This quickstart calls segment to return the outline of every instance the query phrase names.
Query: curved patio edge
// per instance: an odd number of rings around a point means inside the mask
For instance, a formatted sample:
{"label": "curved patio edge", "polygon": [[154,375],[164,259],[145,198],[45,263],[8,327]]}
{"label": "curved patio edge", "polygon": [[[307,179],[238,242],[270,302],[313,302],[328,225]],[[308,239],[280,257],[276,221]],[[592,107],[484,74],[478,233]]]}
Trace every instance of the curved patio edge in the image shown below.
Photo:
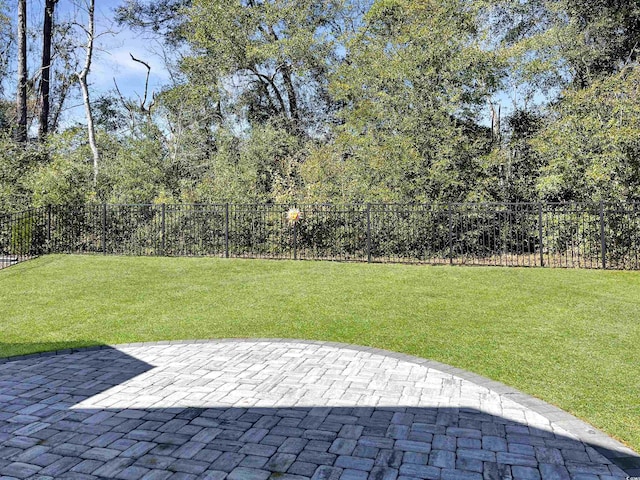
{"label": "curved patio edge", "polygon": [[562,428],[583,443],[593,448],[632,477],[640,476],[640,454],[584,421],[557,407],[502,383],[474,373],[436,361],[394,351],[373,347],[329,341],[288,338],[231,338],[223,338],[157,341],[102,345],[74,348],[0,358],[0,365],[15,361],[105,349],[159,345],[204,344],[238,342],[249,342],[296,343],[325,346],[377,354],[444,372],[493,391],[547,418],[553,426]]}

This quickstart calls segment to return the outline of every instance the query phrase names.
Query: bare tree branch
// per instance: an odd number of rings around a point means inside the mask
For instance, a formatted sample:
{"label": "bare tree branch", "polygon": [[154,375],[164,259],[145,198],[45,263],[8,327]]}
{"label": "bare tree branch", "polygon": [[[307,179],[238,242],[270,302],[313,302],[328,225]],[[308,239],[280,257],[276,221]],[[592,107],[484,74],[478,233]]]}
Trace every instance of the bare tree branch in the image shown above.
{"label": "bare tree branch", "polygon": [[150,104],[149,108],[146,107],[148,92],[149,81],[151,68],[149,64],[142,60],[135,58],[130,52],[130,56],[133,61],[139,63],[143,65],[147,68],[145,83],[144,94],[140,104],[140,110],[143,112],[150,113],[151,109],[155,102],[155,98],[152,93],[152,96],[154,101]]}
{"label": "bare tree branch", "polygon": [[81,87],[85,108],[87,123],[89,142],[93,158],[93,179],[94,187],[97,186],[97,181],[100,158],[95,135],[95,127],[91,105],[87,79],[90,69],[92,60],[95,38],[94,34],[95,22],[94,14],[95,8],[95,0],[90,0],[88,7],[88,24],[87,28],[83,28],[87,33],[87,38],[85,60],[84,66],[81,71],[77,72],[77,76]]}

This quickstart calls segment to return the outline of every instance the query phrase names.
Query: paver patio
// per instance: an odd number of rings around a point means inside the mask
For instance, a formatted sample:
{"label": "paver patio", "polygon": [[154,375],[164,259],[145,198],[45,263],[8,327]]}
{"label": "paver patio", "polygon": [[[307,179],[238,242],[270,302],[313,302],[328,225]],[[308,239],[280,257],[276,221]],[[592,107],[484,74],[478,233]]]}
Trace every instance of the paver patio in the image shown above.
{"label": "paver patio", "polygon": [[622,479],[639,474],[637,454],[558,409],[490,380],[430,361],[374,349],[328,343],[287,340],[225,340],[205,342],[172,342],[108,347],[0,361],[0,478],[139,479],[246,479],[317,480],[510,479]]}

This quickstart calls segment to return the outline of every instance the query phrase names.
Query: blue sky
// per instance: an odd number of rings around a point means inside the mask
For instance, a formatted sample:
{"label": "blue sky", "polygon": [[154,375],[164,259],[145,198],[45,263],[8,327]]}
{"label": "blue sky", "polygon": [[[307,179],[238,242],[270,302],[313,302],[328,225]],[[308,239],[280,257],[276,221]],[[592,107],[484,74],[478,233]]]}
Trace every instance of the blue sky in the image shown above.
{"label": "blue sky", "polygon": [[[150,64],[151,70],[149,85],[149,93],[158,91],[171,80],[162,58],[162,43],[159,37],[155,38],[149,33],[141,34],[113,23],[114,11],[123,0],[96,0],[96,33],[99,35],[89,78],[92,99],[96,99],[102,94],[114,91],[114,78],[125,98],[134,98],[143,95],[147,68],[131,59],[130,54]],[[56,9],[56,16],[60,22],[74,18],[86,18],[82,9],[78,9],[78,5],[84,5],[87,0],[59,0]],[[62,126],[78,122],[84,122],[84,112],[81,100],[79,96],[69,99],[62,120]],[[30,28],[36,33],[41,29],[44,0],[27,0],[28,15]],[[504,91],[495,96],[494,101],[501,105],[503,119],[512,109],[512,92]],[[30,67],[33,71],[39,64],[41,52],[40,38],[30,48],[29,57]],[[5,0],[15,29],[17,24],[17,15],[16,0]],[[15,89],[15,79],[11,78],[7,84],[6,94],[12,96]],[[482,123],[490,123],[488,107],[482,116]],[[543,103],[545,99],[539,95],[533,99],[535,103]]]}
{"label": "blue sky", "polygon": [[[143,94],[146,71],[145,67],[131,60],[130,54],[150,64],[151,70],[149,87],[150,91],[158,91],[165,84],[169,82],[169,75],[162,59],[160,42],[147,35],[143,36],[113,22],[114,10],[121,2],[117,0],[96,0],[96,33],[99,35],[89,77],[90,87],[93,99],[106,92],[114,90],[114,78],[125,98]],[[82,9],[78,9],[75,5],[82,5],[85,0],[59,0],[56,9],[56,17],[60,22],[74,18],[86,18]],[[27,0],[27,13],[29,28],[35,33],[41,30],[44,0]],[[63,124],[69,124],[78,121],[84,121],[84,113],[80,98],[69,99],[63,119]],[[29,74],[33,75],[40,62],[41,50],[41,41],[38,37],[29,48]],[[17,13],[16,0],[6,0],[7,12],[11,18],[14,31],[17,27]],[[10,77],[5,94],[13,96],[15,90],[15,79]]]}
{"label": "blue sky", "polygon": [[[97,41],[97,48],[89,78],[91,86],[91,92],[95,98],[102,93],[114,90],[114,78],[120,90],[125,97],[135,97],[144,93],[144,85],[147,71],[145,67],[131,59],[130,54],[148,63],[152,67],[149,82],[149,94],[154,91],[159,91],[169,80],[169,75],[162,60],[160,42],[147,34],[143,35],[136,33],[125,27],[116,25],[113,21],[114,10],[121,2],[117,0],[96,0],[96,32],[100,35]],[[59,7],[59,13],[61,17],[73,14],[73,2],[69,0],[60,0]],[[82,109],[74,109],[69,115],[69,121],[76,115],[84,115]]]}

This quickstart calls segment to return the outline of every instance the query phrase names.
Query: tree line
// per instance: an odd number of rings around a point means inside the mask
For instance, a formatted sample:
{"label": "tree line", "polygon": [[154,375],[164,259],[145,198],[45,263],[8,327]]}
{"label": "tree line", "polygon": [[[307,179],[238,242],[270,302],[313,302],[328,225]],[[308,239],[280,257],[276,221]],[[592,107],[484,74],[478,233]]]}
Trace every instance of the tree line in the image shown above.
{"label": "tree line", "polygon": [[[0,211],[48,204],[113,203],[305,202],[310,203],[496,201],[640,201],[640,0],[123,0],[111,12],[115,24],[158,42],[169,80],[159,91],[149,91],[150,61],[131,55],[131,61],[143,66],[139,96],[125,97],[116,82],[112,91],[98,92],[91,88],[91,70],[96,52],[95,0],[71,0],[73,16],[58,15],[59,0],[41,0],[42,19],[35,28],[25,0],[17,0],[17,18],[11,18],[12,4],[0,1],[0,36],[5,47],[0,53]],[[76,100],[84,106],[84,117],[61,122],[63,111]]]}

